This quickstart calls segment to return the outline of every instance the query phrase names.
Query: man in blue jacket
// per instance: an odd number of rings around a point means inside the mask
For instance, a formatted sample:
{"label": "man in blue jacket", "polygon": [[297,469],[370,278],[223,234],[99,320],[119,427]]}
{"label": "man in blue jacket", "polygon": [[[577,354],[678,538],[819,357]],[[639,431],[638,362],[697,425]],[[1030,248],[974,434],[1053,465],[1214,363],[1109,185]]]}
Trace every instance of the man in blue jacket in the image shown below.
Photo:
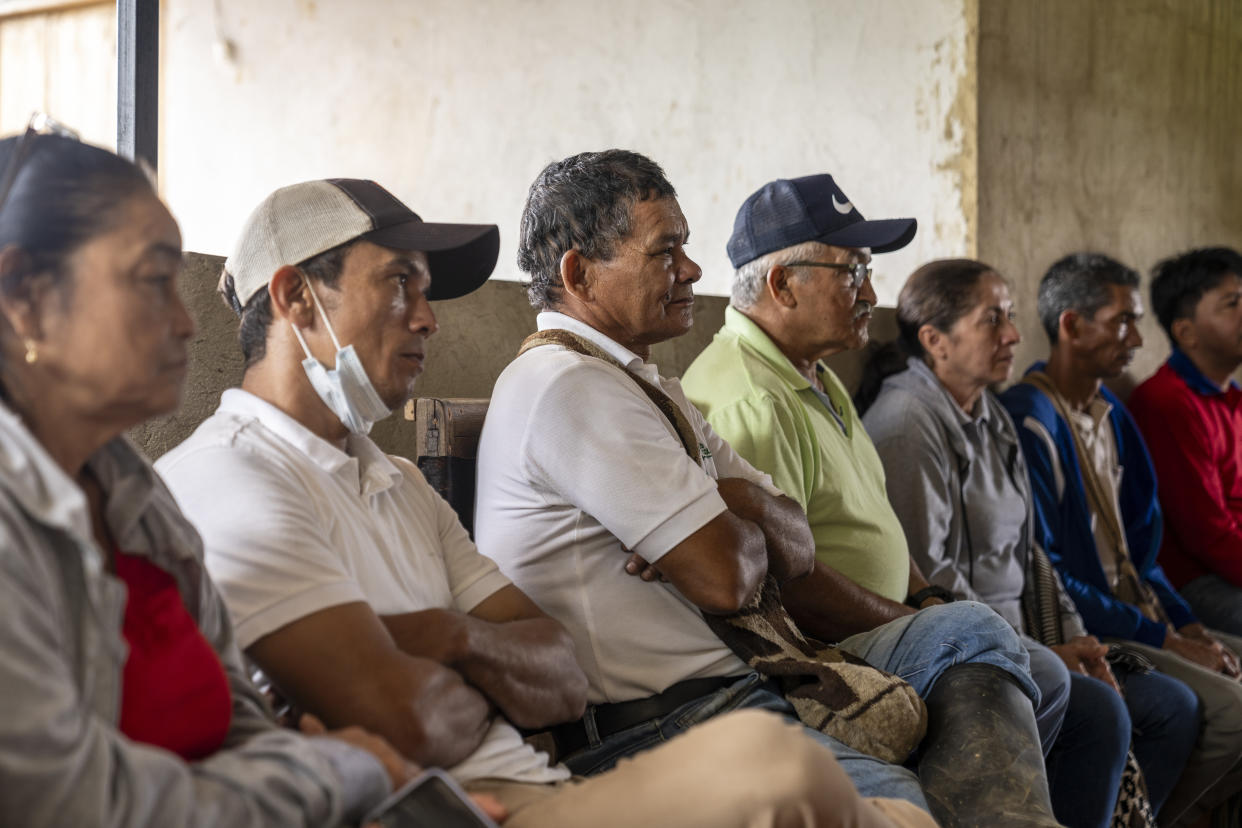
{"label": "man in blue jacket", "polygon": [[1162,813],[1171,823],[1179,813],[1190,818],[1222,803],[1242,787],[1242,689],[1236,652],[1242,641],[1208,631],[1172,587],[1156,560],[1163,529],[1152,463],[1137,427],[1119,399],[1101,385],[1102,380],[1119,376],[1143,342],[1136,325],[1143,312],[1137,272],[1100,254],[1074,254],[1057,261],[1040,281],[1038,313],[1051,342],[1049,359],[1032,367],[1023,380],[1000,397],[1016,423],[1028,464],[1035,504],[1037,536],[1056,568],[1092,635],[1126,642],[1146,654],[1161,670],[1186,682],[1200,698],[1205,728],[1180,784]]}

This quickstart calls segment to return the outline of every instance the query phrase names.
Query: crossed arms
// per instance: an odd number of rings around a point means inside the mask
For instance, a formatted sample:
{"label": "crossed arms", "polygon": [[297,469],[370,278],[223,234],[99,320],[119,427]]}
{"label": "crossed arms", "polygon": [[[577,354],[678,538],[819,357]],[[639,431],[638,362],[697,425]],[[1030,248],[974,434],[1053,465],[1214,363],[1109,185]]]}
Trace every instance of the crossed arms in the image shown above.
{"label": "crossed arms", "polygon": [[380,617],[366,603],[352,602],[314,612],[254,642],[247,653],[298,706],[320,717],[330,727],[356,723],[385,737],[407,757],[424,765],[450,767],[471,754],[480,745],[497,710],[517,726],[540,727],[580,717],[585,705],[586,679],[575,660],[572,642],[563,627],[542,613],[519,589],[509,585],[492,594],[470,612],[436,609]]}
{"label": "crossed arms", "polygon": [[815,545],[803,510],[789,497],[771,495],[758,486],[740,478],[724,478],[716,482],[729,509],[662,557],[656,567],[633,555],[628,571],[650,581],[662,576],[705,612],[729,613],[745,605],[769,570],[782,582],[783,603],[803,631],[819,639],[834,642],[913,613],[913,609],[881,597],[814,558]]}

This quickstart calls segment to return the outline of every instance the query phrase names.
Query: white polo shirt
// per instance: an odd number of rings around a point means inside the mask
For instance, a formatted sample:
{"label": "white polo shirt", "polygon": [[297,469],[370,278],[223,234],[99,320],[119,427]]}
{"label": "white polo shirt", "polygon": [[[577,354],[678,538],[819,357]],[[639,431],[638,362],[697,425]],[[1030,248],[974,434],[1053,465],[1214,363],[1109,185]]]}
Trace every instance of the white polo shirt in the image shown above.
{"label": "white polo shirt", "polygon": [[660,377],[656,366],[579,321],[559,313],[542,312],[537,319],[539,330],[563,328],[590,340],[648,382],[659,385],[685,413],[698,437],[704,465],[696,465],[687,455],[672,425],[627,373],[616,366],[550,344],[530,350],[508,365],[496,383],[479,445],[475,525],[476,543],[517,585],[570,630],[590,686],[591,703],[616,702],[651,696],[684,679],[745,673],[748,669],[709,629],[699,610],[669,583],[647,583],[623,570],[630,549],[652,563],[727,509],[715,486],[717,477],[743,477],[779,495],[770,478],[738,456],[687,400],[677,380]]}
{"label": "white polo shirt", "polygon": [[[379,616],[448,607],[466,613],[509,582],[492,561],[479,554],[449,505],[430,487],[410,461],[385,455],[369,438],[350,435],[344,451],[321,438],[272,405],[238,388],[225,391],[218,409],[184,442],[159,460],[156,467],[203,538],[208,570],[220,589],[233,618],[239,645],[244,648],[266,635],[313,612],[344,603],[366,601]],[[568,778],[567,769],[547,766],[547,756],[530,748],[511,725],[498,716],[478,750],[451,771],[462,782],[488,777],[528,782],[547,782]]]}

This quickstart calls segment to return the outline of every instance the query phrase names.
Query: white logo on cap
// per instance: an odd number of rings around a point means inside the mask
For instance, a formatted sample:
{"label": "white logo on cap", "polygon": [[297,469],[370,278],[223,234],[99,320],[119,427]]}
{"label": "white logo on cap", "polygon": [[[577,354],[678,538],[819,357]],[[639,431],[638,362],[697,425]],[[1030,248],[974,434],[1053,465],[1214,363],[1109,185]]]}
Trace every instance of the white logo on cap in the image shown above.
{"label": "white logo on cap", "polygon": [[838,202],[835,192],[832,196],[832,203],[835,209],[840,213],[847,216],[853,209],[853,205],[848,201],[842,202]]}

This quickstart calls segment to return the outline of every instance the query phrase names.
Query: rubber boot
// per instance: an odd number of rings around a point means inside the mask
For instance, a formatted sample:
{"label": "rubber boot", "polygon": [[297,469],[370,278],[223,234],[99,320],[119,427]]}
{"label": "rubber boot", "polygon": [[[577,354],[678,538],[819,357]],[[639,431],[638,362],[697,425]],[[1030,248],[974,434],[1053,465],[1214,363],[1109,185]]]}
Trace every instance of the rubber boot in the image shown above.
{"label": "rubber boot", "polygon": [[1029,828],[1059,825],[1053,814],[1042,752],[1031,702],[1008,673],[998,667],[985,664],[961,664],[946,670],[925,699],[928,712],[928,732],[920,748],[919,777],[933,816],[945,828]]}

